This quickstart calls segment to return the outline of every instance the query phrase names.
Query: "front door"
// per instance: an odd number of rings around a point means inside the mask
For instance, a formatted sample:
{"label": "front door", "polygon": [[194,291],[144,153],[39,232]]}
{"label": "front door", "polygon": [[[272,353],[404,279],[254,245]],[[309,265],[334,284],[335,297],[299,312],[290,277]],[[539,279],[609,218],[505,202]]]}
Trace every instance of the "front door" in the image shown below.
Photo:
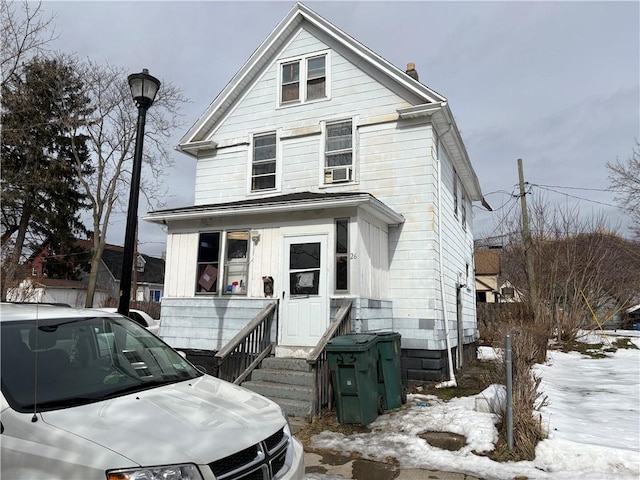
{"label": "front door", "polygon": [[284,237],[284,270],[282,307],[280,345],[289,347],[294,346],[303,346],[308,347],[315,346],[324,333],[329,323],[327,308],[327,235],[310,235],[306,236]]}

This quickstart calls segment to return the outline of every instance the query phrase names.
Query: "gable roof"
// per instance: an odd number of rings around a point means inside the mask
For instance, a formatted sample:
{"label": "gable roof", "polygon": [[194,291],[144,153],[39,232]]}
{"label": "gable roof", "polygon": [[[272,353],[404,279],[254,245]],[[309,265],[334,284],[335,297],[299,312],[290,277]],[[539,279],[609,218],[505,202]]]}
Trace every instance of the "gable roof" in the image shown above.
{"label": "gable roof", "polygon": [[325,33],[332,39],[392,79],[406,88],[427,103],[446,102],[446,98],[435,92],[411,77],[390,63],[301,3],[297,3],[271,33],[254,52],[221,92],[179,142],[178,149],[182,150],[187,145],[196,142],[206,142],[205,137],[254,80],[260,75],[271,59],[284,45],[291,34],[297,30],[304,21],[309,23]]}
{"label": "gable roof", "polygon": [[[135,273],[137,284],[144,283],[164,284],[165,261],[159,258],[151,257],[145,254],[138,253],[145,261],[144,271]],[[113,249],[105,249],[102,257],[102,261],[105,266],[116,279],[121,280],[122,264],[124,252],[123,248]]]}
{"label": "gable roof", "polygon": [[176,149],[186,154],[197,158],[199,150],[216,149],[216,144],[208,138],[222,119],[254,81],[258,78],[294,32],[305,22],[318,29],[361,61],[361,64],[367,65],[416,97],[415,105],[398,110],[398,119],[404,119],[422,117],[431,117],[433,124],[450,154],[451,159],[469,196],[472,201],[481,201],[485,208],[492,210],[483,197],[479,182],[470,161],[460,133],[445,97],[421,83],[368,48],[301,3],[296,3],[278,25],[254,52],[210,105],[181,139]]}

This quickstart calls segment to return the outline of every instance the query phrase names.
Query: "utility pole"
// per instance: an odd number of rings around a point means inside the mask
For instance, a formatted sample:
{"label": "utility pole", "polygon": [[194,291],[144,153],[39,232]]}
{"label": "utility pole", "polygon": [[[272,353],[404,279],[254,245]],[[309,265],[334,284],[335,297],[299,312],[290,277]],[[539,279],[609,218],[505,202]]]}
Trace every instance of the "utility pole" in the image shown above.
{"label": "utility pole", "polygon": [[539,320],[538,295],[534,269],[533,246],[529,225],[529,220],[526,199],[525,184],[524,180],[523,165],[522,159],[517,160],[518,165],[519,181],[520,195],[522,215],[522,228],[525,251],[525,255],[527,275],[529,286],[529,295],[534,317],[534,323],[538,324]]}

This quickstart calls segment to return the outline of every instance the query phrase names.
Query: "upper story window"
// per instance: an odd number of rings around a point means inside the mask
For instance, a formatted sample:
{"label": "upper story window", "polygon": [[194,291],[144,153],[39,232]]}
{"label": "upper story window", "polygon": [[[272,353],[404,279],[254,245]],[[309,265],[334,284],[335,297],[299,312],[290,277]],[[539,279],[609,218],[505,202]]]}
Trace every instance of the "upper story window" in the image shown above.
{"label": "upper story window", "polygon": [[454,169],[453,176],[453,198],[454,214],[457,219],[458,213],[458,178],[457,174]]}
{"label": "upper story window", "polygon": [[253,136],[252,174],[251,172],[251,191],[258,191],[262,190],[275,189],[276,185],[276,169],[277,159],[276,136],[275,132],[266,134]]}
{"label": "upper story window", "polygon": [[326,70],[325,66],[326,58],[325,54],[320,56],[314,57],[307,59],[307,83],[306,100],[313,100],[326,97]]}
{"label": "upper story window", "polygon": [[328,97],[327,66],[327,53],[315,54],[286,61],[280,64],[280,79],[279,104],[284,105],[300,103],[326,98]]}
{"label": "upper story window", "polygon": [[466,229],[466,220],[467,222],[466,213],[466,201],[464,188],[462,188],[461,191],[461,221],[462,227]]}
{"label": "upper story window", "polygon": [[300,61],[294,61],[282,65],[282,77],[281,100],[282,103],[297,101],[300,99]]}
{"label": "upper story window", "polygon": [[353,162],[354,158],[353,143],[353,122],[351,119],[326,124],[325,132],[324,167],[325,183],[347,182],[353,180]]}

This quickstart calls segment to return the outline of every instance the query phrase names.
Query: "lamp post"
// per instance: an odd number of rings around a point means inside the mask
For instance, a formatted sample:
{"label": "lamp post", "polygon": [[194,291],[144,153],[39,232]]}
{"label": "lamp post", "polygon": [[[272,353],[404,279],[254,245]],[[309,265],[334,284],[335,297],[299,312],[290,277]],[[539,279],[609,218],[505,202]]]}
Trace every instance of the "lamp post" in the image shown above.
{"label": "lamp post", "polygon": [[138,108],[138,115],[135,148],[130,189],[122,266],[118,312],[123,315],[128,316],[132,289],[131,281],[134,258],[135,238],[137,223],[137,214],[139,194],[145,122],[147,109],[152,105],[160,85],[160,81],[149,74],[146,68],[140,73],[128,75],[128,80],[134,102]]}

